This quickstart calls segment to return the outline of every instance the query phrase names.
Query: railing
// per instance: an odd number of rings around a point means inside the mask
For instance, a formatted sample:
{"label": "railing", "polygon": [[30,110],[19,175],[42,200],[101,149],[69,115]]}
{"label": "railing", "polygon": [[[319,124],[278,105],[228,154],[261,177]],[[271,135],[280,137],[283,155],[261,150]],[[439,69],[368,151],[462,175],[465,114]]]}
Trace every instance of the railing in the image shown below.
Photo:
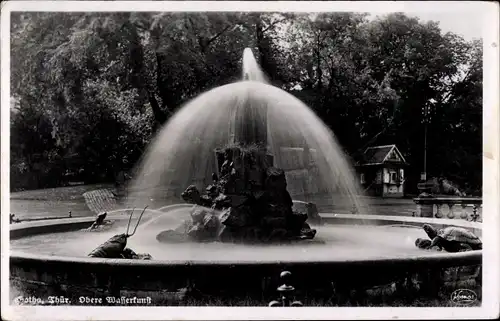
{"label": "railing", "polygon": [[446,218],[451,219],[464,219],[469,221],[482,222],[482,198],[478,197],[436,197],[430,194],[423,193],[413,200],[417,205],[417,216],[424,217]]}

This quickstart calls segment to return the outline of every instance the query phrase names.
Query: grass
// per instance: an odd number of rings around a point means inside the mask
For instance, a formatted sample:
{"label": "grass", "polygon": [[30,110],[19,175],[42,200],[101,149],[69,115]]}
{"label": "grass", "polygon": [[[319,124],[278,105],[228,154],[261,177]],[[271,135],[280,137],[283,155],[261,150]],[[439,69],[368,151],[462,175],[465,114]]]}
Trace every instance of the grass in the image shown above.
{"label": "grass", "polygon": [[[435,295],[425,294],[419,286],[410,289],[406,288],[399,292],[395,291],[394,284],[390,283],[382,286],[376,286],[364,291],[360,291],[356,293],[352,291],[343,295],[334,293],[301,293],[300,289],[297,289],[292,297],[292,301],[298,300],[302,302],[303,306],[312,307],[456,307],[461,305],[451,300],[453,291],[459,289],[469,289],[476,293],[479,299],[466,306],[480,306],[482,290],[481,285],[472,280],[467,280],[450,283],[448,281]],[[179,305],[186,306],[220,306],[237,307],[268,306],[269,302],[278,298],[279,294],[276,292],[274,296],[264,298],[248,297],[218,297],[207,295],[196,291],[185,298]]]}
{"label": "grass", "polygon": [[[442,298],[444,299],[417,299],[412,302],[407,302],[399,300],[390,302],[372,303],[363,304],[355,303],[350,303],[342,305],[337,304],[332,300],[311,300],[302,302],[304,307],[456,307],[460,305],[452,302],[451,300]],[[181,306],[195,306],[218,307],[267,307],[269,302],[262,301],[251,299],[245,299],[226,302],[219,300],[215,300],[188,300]],[[479,301],[467,306],[482,306]]]}
{"label": "grass", "polygon": [[114,186],[111,184],[94,184],[90,185],[82,185],[62,187],[44,189],[30,190],[23,191],[10,193],[10,200],[27,200],[50,201],[68,201],[83,200],[82,194],[88,191],[104,188],[108,188]]}
{"label": "grass", "polygon": [[[333,297],[324,299],[312,298],[303,298],[297,297],[292,300],[300,300],[305,307],[456,307],[460,305],[451,300],[451,292],[447,291],[442,291],[435,298],[427,297],[417,297],[405,299],[395,296],[379,296],[367,295],[360,300],[348,299],[341,302],[337,299]],[[269,300],[250,298],[235,298],[226,300],[218,298],[207,297],[198,299],[189,298],[182,302],[181,306],[197,306],[252,307],[263,307],[268,306]],[[481,300],[477,301],[467,306],[481,306]],[[472,290],[479,294],[481,293],[481,288],[477,287]]]}
{"label": "grass", "polygon": [[23,191],[19,192],[14,192],[10,194],[10,213],[15,214],[15,217],[22,220],[26,219],[43,218],[68,217],[70,210],[73,217],[90,216],[96,215],[88,209],[82,194],[91,190],[112,187],[112,184],[95,184],[93,185],[83,185]]}

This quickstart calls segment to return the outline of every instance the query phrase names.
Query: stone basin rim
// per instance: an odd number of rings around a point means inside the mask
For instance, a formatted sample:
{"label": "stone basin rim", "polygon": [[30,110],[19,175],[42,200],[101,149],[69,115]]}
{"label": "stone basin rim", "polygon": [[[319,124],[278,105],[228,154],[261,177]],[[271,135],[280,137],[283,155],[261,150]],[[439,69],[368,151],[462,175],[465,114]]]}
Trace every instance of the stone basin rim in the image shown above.
{"label": "stone basin rim", "polygon": [[[385,257],[364,259],[330,259],[310,261],[291,260],[259,261],[225,260],[221,261],[193,260],[156,260],[110,259],[69,256],[47,255],[11,250],[10,255],[10,260],[17,261],[36,261],[48,263],[59,263],[88,264],[106,266],[183,266],[204,265],[208,266],[221,265],[227,266],[244,265],[304,265],[313,264],[318,265],[331,264],[342,265],[365,264],[408,264],[412,262],[426,262],[430,263],[437,262],[448,264],[467,261],[480,263],[482,259],[482,250],[457,253],[425,253],[403,257]],[[398,216],[351,214],[319,213],[327,224],[336,224],[332,222],[339,220],[356,221],[362,221],[364,226],[376,225],[383,226],[390,226],[390,223],[411,227],[417,224],[427,223],[439,225],[451,225],[482,230],[482,223],[460,220]],[[26,230],[39,227],[44,227],[90,223],[94,221],[95,217],[79,217],[77,218],[64,218],[57,220],[45,220],[13,224],[9,227],[11,232]],[[111,211],[107,218],[122,220],[128,218],[122,213],[114,213],[128,210],[126,208]],[[192,204],[175,204],[159,208],[165,210],[186,207],[192,207]],[[368,222],[386,222],[383,224],[365,224]],[[43,234],[43,232],[30,234],[32,235]],[[159,209],[152,209],[152,211],[159,211]]]}
{"label": "stone basin rim", "polygon": [[177,260],[173,261],[163,260],[108,259],[104,258],[77,257],[48,255],[28,253],[19,251],[11,251],[10,256],[10,260],[19,261],[37,261],[45,263],[62,263],[81,264],[97,266],[121,266],[125,267],[130,266],[170,267],[203,266],[225,266],[250,265],[255,266],[298,265],[332,265],[330,264],[351,266],[354,264],[366,264],[389,263],[394,265],[424,262],[429,263],[448,263],[451,265],[456,262],[466,265],[465,263],[470,262],[480,265],[482,258],[482,249],[476,251],[453,253],[436,253],[405,257],[385,257],[365,259],[317,260],[300,261],[288,260],[264,261],[244,261],[240,260],[234,261],[226,260],[222,261],[194,260]]}

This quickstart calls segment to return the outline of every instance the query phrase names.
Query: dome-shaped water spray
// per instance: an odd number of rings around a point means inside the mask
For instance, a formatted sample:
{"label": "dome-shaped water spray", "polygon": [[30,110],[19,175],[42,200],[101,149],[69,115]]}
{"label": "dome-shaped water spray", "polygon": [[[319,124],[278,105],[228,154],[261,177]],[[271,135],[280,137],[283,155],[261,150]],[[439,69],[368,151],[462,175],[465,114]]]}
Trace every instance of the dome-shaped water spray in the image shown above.
{"label": "dome-shaped water spray", "polygon": [[181,192],[192,183],[201,189],[212,182],[212,173],[217,173],[217,163],[214,151],[232,144],[248,145],[255,144],[267,149],[274,159],[274,166],[281,168],[285,171],[290,195],[297,200],[316,202],[321,205],[333,205],[344,210],[351,210],[352,206],[361,207],[353,172],[333,134],[317,116],[303,103],[292,95],[278,88],[265,83],[264,77],[253,56],[251,50],[246,48],[243,57],[243,72],[245,80],[216,88],[202,94],[186,104],[174,115],[152,141],[144,158],[137,171],[129,193],[131,204],[148,204],[152,201],[179,203]]}

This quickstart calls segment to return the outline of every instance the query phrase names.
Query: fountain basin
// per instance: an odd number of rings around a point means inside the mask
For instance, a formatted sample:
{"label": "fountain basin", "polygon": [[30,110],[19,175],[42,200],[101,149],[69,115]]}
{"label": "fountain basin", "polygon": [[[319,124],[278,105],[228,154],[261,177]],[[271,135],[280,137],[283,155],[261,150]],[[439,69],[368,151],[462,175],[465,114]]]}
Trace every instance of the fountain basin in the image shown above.
{"label": "fountain basin", "polygon": [[[424,289],[426,279],[436,286],[435,274],[452,267],[481,265],[482,251],[455,253],[434,252],[412,249],[409,253],[385,251],[380,255],[348,255],[339,251],[332,254],[327,246],[313,243],[303,243],[298,246],[284,246],[274,251],[264,249],[254,248],[242,253],[239,245],[228,244],[208,245],[205,250],[184,248],[180,255],[169,257],[159,257],[153,253],[153,261],[117,259],[101,259],[82,256],[54,255],[44,254],[41,250],[36,253],[24,252],[16,246],[16,242],[49,233],[48,238],[55,234],[73,233],[91,224],[94,218],[69,218],[58,220],[30,222],[11,225],[10,277],[12,292],[36,297],[63,296],[70,299],[72,304],[91,305],[85,298],[101,298],[104,302],[94,304],[101,305],[106,304],[106,297],[150,298],[149,305],[181,305],[187,298],[203,296],[223,298],[234,297],[251,297],[261,299],[274,298],[280,281],[277,277],[282,270],[290,270],[294,276],[293,284],[300,293],[309,297],[341,295],[355,289],[361,290],[402,279],[410,275],[417,275],[419,287]],[[322,213],[325,224],[323,231],[334,231],[338,234],[347,233],[353,224],[360,234],[379,228],[390,234],[391,228],[407,230],[411,238],[421,230],[413,228],[427,222],[439,228],[448,225],[462,226],[471,229],[480,236],[481,223],[456,220],[385,216]],[[127,215],[111,214],[107,218],[119,221],[127,221]],[[162,209],[168,211],[186,208],[192,205],[179,204]],[[207,259],[214,250],[221,250],[223,255]],[[129,246],[137,252],[135,241],[129,240]],[[479,280],[477,273],[470,278]],[[366,240],[364,244],[378,240]],[[117,303],[108,302],[111,306]]]}

